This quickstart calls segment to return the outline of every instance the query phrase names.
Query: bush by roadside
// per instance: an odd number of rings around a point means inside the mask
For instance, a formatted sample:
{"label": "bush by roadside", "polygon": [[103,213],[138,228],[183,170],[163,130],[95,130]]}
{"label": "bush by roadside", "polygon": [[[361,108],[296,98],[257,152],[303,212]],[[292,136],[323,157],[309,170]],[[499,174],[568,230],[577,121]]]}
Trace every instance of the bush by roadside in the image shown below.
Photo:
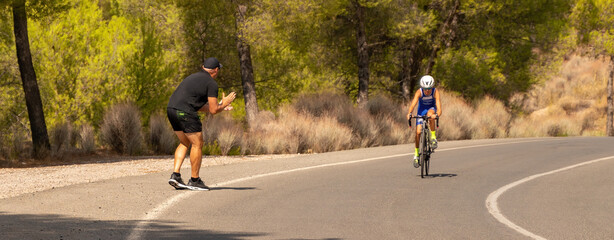
{"label": "bush by roadside", "polygon": [[143,139],[141,127],[140,114],[138,109],[133,103],[122,103],[111,106],[105,113],[101,127],[101,141],[115,151],[121,154],[137,155],[143,152]]}

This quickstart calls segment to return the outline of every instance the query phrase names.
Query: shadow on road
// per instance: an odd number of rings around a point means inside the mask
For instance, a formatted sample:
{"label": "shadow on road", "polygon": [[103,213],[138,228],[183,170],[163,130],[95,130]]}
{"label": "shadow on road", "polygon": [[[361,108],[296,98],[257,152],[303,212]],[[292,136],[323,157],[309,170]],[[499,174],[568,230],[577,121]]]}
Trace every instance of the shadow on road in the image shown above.
{"label": "shadow on road", "polygon": [[257,188],[251,187],[211,187],[210,190],[257,190]]}
{"label": "shadow on road", "polygon": [[441,173],[436,173],[432,174],[428,174],[430,175],[423,177],[426,178],[443,178],[447,177],[449,178],[458,176],[456,175],[458,174]]}
{"label": "shadow on road", "polygon": [[[0,229],[2,229],[1,239],[126,239],[138,221],[113,221],[97,220],[82,218],[73,218],[62,215],[44,214],[39,215],[23,214],[11,214],[0,211]],[[147,229],[143,233],[142,239],[207,239],[234,240],[265,236],[269,234],[261,233],[235,232],[219,232],[208,230],[183,229],[181,222],[172,222],[154,221],[148,225]]]}

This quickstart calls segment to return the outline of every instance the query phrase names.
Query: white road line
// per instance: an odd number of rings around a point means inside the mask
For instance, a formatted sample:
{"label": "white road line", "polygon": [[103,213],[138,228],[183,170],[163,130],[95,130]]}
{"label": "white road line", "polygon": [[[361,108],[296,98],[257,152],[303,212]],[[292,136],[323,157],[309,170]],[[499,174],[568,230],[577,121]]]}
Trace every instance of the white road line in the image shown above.
{"label": "white road line", "polygon": [[505,192],[510,189],[519,185],[535,179],[540,177],[568,170],[582,166],[608,160],[614,159],[614,156],[610,156],[589,161],[577,164],[551,171],[543,173],[530,176],[506,185],[498,189],[490,194],[487,198],[485,203],[488,210],[490,214],[494,217],[500,222],[510,228],[515,230],[520,233],[526,236],[534,239],[545,240],[545,238],[531,232],[519,226],[512,222],[503,215],[498,207],[497,199]]}
{"label": "white road line", "polygon": [[[173,196],[150,211],[146,213],[144,217],[138,223],[127,238],[129,240],[137,240],[142,239],[142,235],[148,225],[168,208],[178,202],[196,193],[198,191],[189,191]],[[326,164],[300,168],[262,174],[236,179],[212,185],[212,187],[218,187],[259,178],[296,172],[320,168],[358,163],[378,160],[397,157],[408,156],[414,154],[396,154],[398,155],[393,155],[359,160],[344,162]],[[524,141],[520,141],[499,143],[475,145],[469,146],[437,150],[438,152],[463,149],[481,147],[501,145],[521,143],[541,141],[546,141],[544,140],[528,140]]]}

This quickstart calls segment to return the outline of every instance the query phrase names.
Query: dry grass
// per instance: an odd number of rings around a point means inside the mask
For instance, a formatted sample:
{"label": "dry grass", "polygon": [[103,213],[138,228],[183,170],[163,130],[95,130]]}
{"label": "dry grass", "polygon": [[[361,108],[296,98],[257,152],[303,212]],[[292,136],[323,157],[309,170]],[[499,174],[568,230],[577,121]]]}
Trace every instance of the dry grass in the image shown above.
{"label": "dry grass", "polygon": [[220,148],[221,154],[222,155],[227,156],[231,149],[241,146],[240,145],[243,132],[242,128],[238,125],[235,125],[235,126],[228,128],[222,130],[217,137],[217,141]]}
{"label": "dry grass", "polygon": [[115,151],[121,154],[137,155],[143,152],[143,137],[141,131],[140,113],[138,109],[134,104],[128,103],[121,103],[113,106],[108,109],[104,116],[101,128],[101,134],[102,142],[110,147]]}
{"label": "dry grass", "polygon": [[509,134],[510,137],[549,137],[572,136],[578,136],[582,135],[582,123],[577,119],[569,117],[559,118],[561,117],[550,117],[535,118],[529,117],[515,119],[512,123],[512,127]]}
{"label": "dry grass", "polygon": [[6,132],[0,134],[0,138],[2,146],[0,146],[0,157],[5,161],[10,161],[14,160],[27,158],[31,157],[31,142],[28,130],[22,127],[17,124],[14,124],[8,128]]}
{"label": "dry grass", "polygon": [[217,145],[219,148],[220,154],[226,155],[234,148],[240,146],[243,130],[242,126],[238,123],[234,121],[231,117],[229,113],[224,113],[214,116],[209,115],[204,122],[203,127],[203,137],[205,145]]}
{"label": "dry grass", "polygon": [[[375,131],[377,137],[371,140],[371,146],[390,145],[405,143],[409,143],[410,135],[410,130],[407,125],[406,115],[407,111],[407,106],[402,106],[388,98],[380,95],[378,95],[369,100],[366,107],[366,110],[369,114],[373,125],[374,123],[377,129],[369,129],[368,132]],[[366,145],[369,146],[368,142]]]}
{"label": "dry grass", "polygon": [[96,149],[94,128],[90,125],[89,124],[86,124],[82,125],[79,131],[79,135],[78,146],[83,152],[89,154],[93,153]]}
{"label": "dry grass", "polygon": [[69,152],[73,150],[75,141],[77,137],[74,131],[71,123],[65,121],[59,123],[52,128],[50,132],[50,140],[52,148],[52,156],[58,158],[62,158]]}
{"label": "dry grass", "polygon": [[473,110],[461,97],[456,94],[440,91],[440,95],[442,103],[443,112],[440,121],[440,127],[437,133],[439,140],[458,140],[469,139],[472,137],[474,130]]}
{"label": "dry grass", "polygon": [[512,103],[517,105],[527,114],[514,120],[509,133],[510,137],[571,136],[600,136],[605,134],[606,85],[610,69],[609,60],[577,56],[573,55],[567,61],[563,63],[558,74],[542,83],[526,94],[513,98]]}
{"label": "dry grass", "polygon": [[[306,152],[309,147],[307,139],[313,121],[290,108],[286,107],[281,109],[279,118],[268,119],[268,121],[260,121],[256,123],[245,136],[242,142],[242,152],[252,154],[272,154],[291,153]],[[267,112],[259,115],[272,117]]]}
{"label": "dry grass", "polygon": [[[328,93],[321,93],[321,96],[317,94],[304,95],[298,98],[296,102],[279,110],[279,117],[275,118],[269,113],[264,113],[268,120],[259,122],[252,127],[243,142],[243,148],[245,152],[256,153],[303,153],[335,151],[359,147],[375,146],[389,144],[396,144],[400,142],[408,142],[409,136],[408,131],[399,131],[398,121],[393,120],[391,116],[398,113],[387,111],[377,113],[377,117],[371,115],[366,111],[360,110],[353,106],[346,97]],[[385,103],[394,107],[399,107],[393,104]]]}
{"label": "dry grass", "polygon": [[[227,114],[207,118],[203,125],[203,137],[206,144],[215,148],[215,153],[225,155],[240,150],[241,154],[282,154],[324,152],[413,142],[413,131],[408,128],[405,116],[408,108],[388,98],[380,96],[372,96],[365,109],[358,109],[346,95],[333,92],[321,92],[300,95],[292,103],[280,107],[277,113],[261,111],[250,129],[244,130],[242,124],[235,121]],[[457,94],[441,90],[443,113],[437,135],[440,140],[456,140],[478,138],[570,136],[604,136],[606,107],[605,86],[609,72],[609,61],[573,56],[564,63],[559,73],[537,85],[528,93],[514,96],[510,101],[517,114],[513,116],[501,102],[489,97],[477,101],[473,107]],[[142,151],[141,125],[136,107],[129,104],[118,104],[109,109],[104,117],[100,136],[103,143],[120,153],[137,154]],[[82,126],[76,135],[73,127],[66,123],[54,127],[50,133],[55,153],[75,147],[90,153],[95,152],[94,129],[90,126]],[[176,138],[168,126],[167,120],[162,116],[151,117],[149,142],[153,152],[168,154],[176,147]],[[28,133],[14,126],[8,131],[0,132],[2,143],[0,147],[0,159],[20,158],[28,153]]]}
{"label": "dry grass", "polygon": [[335,118],[328,116],[324,116],[311,124],[312,134],[307,134],[307,142],[313,151],[319,153],[323,152],[336,151],[347,149],[350,147],[351,139],[351,130],[348,128],[338,123]]}
{"label": "dry grass", "polygon": [[472,135],[472,139],[493,138],[500,138],[507,137],[507,130],[510,123],[511,117],[502,103],[490,97],[486,97],[478,102],[474,114],[473,112],[475,126]]}

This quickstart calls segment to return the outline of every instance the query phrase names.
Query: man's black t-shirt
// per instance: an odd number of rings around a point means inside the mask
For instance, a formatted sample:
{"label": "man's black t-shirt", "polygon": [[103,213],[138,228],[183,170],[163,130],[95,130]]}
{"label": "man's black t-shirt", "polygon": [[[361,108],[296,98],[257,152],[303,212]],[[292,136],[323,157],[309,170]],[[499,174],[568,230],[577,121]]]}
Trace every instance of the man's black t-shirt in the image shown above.
{"label": "man's black t-shirt", "polygon": [[218,85],[208,72],[202,70],[191,75],[184,79],[176,89],[170,98],[167,108],[172,108],[195,114],[201,108],[208,102],[208,97],[218,97]]}

